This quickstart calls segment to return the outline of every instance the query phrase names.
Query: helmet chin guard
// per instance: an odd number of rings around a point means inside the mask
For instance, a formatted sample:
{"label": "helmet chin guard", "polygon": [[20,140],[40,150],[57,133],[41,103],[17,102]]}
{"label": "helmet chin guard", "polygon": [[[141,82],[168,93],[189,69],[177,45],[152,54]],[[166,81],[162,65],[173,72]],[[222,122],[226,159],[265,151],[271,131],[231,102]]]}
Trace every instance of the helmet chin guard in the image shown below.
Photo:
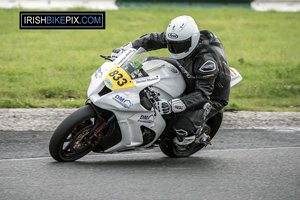
{"label": "helmet chin guard", "polygon": [[196,47],[199,41],[200,36],[200,32],[193,18],[189,16],[180,16],[172,20],[167,28],[166,33],[167,44],[169,52],[173,58],[177,59],[181,59],[187,57]]}

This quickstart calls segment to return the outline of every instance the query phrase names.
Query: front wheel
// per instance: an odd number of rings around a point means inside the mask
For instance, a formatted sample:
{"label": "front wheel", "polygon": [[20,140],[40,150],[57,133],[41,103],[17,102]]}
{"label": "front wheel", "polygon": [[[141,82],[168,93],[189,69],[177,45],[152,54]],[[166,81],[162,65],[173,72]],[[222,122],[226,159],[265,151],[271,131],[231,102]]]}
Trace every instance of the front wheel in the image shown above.
{"label": "front wheel", "polygon": [[98,119],[94,111],[90,105],[87,105],[77,110],[66,118],[57,128],[54,132],[50,141],[49,146],[49,151],[51,156],[56,160],[60,162],[69,162],[74,161],[82,157],[87,154],[92,150],[93,146],[85,142],[85,139],[92,135],[91,130],[94,126],[96,120],[105,120],[101,119]]}
{"label": "front wheel", "polygon": [[[167,138],[163,141],[160,144],[160,148],[162,152],[166,155],[170,157],[187,157],[195,153],[204,147],[206,145],[197,143],[194,142],[186,146],[181,146],[177,145],[173,142],[173,138],[177,136],[172,136],[174,137]],[[211,139],[213,138],[219,129],[220,126],[223,118],[223,112],[221,111],[207,121],[206,124],[211,128],[210,133],[209,135]]]}

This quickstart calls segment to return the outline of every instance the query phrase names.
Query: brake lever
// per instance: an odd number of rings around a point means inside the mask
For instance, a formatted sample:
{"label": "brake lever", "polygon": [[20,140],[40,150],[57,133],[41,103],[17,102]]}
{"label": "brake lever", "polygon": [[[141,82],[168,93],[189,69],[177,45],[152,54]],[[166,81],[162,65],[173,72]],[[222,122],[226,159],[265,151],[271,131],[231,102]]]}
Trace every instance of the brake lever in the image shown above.
{"label": "brake lever", "polygon": [[100,57],[105,58],[103,59],[108,60],[113,62],[113,59],[112,61],[111,56],[105,56],[100,54]]}

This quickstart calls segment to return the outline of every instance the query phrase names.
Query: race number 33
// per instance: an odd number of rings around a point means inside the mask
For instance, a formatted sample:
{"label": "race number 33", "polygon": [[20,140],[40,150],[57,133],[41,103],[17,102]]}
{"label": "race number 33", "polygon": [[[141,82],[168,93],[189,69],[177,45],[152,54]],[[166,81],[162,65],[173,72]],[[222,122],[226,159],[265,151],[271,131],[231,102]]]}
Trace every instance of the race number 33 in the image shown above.
{"label": "race number 33", "polygon": [[110,75],[113,79],[113,80],[117,81],[117,85],[122,86],[128,82],[127,79],[123,78],[123,75],[118,72],[120,71],[116,70],[114,71],[110,73],[109,72],[109,77]]}
{"label": "race number 33", "polygon": [[119,67],[115,69],[111,69],[109,73],[106,75],[105,80],[105,84],[110,88],[114,90],[122,89],[126,88],[135,87],[135,84],[132,82],[131,77],[121,68]]}

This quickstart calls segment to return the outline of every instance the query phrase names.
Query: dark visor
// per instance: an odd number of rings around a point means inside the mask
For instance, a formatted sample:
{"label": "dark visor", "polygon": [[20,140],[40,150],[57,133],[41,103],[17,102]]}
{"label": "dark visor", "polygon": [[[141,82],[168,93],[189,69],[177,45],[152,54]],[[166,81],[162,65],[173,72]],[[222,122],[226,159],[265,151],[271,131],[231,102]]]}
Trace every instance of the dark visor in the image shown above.
{"label": "dark visor", "polygon": [[177,54],[180,53],[187,52],[191,46],[191,37],[187,39],[182,41],[170,41],[170,39],[167,43],[168,48],[169,52]]}

